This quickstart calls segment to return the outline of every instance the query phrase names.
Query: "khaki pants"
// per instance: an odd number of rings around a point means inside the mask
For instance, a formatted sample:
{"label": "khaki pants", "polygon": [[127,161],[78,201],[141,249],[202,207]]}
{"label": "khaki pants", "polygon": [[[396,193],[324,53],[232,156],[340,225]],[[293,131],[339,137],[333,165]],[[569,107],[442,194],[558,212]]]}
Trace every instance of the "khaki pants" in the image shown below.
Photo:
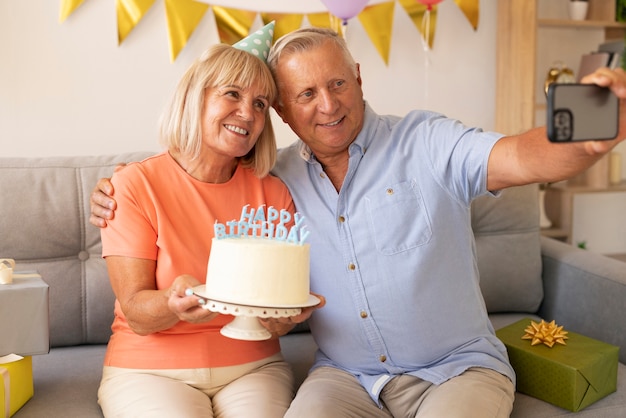
{"label": "khaki pants", "polygon": [[293,376],[289,365],[278,354],[267,359],[242,365],[216,368],[192,369],[170,369],[148,370],[104,367],[102,379],[98,394],[99,402],[105,417],[127,417],[226,418],[256,417],[271,418],[282,418],[293,397]]}
{"label": "khaki pants", "polygon": [[386,385],[381,393],[382,409],[375,404],[356,378],[341,370],[329,367],[322,367],[312,371],[299,390],[285,418],[391,418],[415,417],[420,418],[473,418],[510,417],[514,399],[514,386],[508,378],[492,370],[481,368],[473,368],[439,386],[409,375],[396,376]]}

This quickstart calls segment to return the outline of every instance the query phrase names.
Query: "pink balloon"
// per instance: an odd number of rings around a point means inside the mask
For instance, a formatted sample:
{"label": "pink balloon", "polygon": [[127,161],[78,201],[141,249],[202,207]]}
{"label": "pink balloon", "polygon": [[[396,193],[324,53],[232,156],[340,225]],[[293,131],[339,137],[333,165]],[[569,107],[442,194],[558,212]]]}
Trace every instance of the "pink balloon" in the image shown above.
{"label": "pink balloon", "polygon": [[344,22],[358,15],[364,8],[368,1],[369,0],[321,0],[332,14],[344,20]]}
{"label": "pink balloon", "polygon": [[416,0],[417,2],[427,6],[428,10],[431,10],[433,5],[435,5],[443,1],[444,0]]}

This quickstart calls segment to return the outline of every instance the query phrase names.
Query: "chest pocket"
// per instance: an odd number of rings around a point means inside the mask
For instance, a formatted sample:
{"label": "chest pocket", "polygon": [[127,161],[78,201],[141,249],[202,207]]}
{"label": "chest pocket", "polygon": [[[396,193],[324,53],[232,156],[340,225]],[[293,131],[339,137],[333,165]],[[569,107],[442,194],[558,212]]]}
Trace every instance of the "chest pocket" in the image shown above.
{"label": "chest pocket", "polygon": [[374,191],[365,197],[368,213],[370,229],[373,235],[377,250],[384,255],[393,255],[425,244],[431,239],[432,231],[430,220],[426,211],[424,202],[419,190],[412,182],[407,181],[388,186]]}

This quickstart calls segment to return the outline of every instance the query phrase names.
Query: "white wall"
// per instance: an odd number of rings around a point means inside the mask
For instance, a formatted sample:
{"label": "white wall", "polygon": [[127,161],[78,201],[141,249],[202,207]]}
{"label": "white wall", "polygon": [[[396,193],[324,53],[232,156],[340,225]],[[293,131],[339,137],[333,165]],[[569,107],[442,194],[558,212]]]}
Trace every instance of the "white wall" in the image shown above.
{"label": "white wall", "polygon": [[[156,134],[156,123],[163,106],[181,75],[195,58],[209,45],[219,42],[212,14],[208,12],[174,63],[170,63],[163,0],[157,0],[152,8],[121,46],[117,45],[115,0],[86,0],[63,24],[59,23],[59,0],[0,0],[0,156],[5,157],[106,154],[142,150],[160,150]],[[355,57],[360,61],[366,99],[379,113],[403,114],[414,108],[427,108],[443,112],[468,124],[493,130],[495,107],[495,56],[496,0],[481,0],[479,29],[475,32],[452,0],[440,3],[434,49],[425,53],[417,30],[400,5],[396,2],[390,61],[386,66],[356,18],[349,22],[346,38]],[[275,7],[274,11],[307,12],[324,10],[320,0],[265,0],[265,7]],[[275,116],[275,126],[280,145],[288,144],[295,139],[288,127]],[[258,0],[205,0],[210,4],[253,9]],[[626,177],[626,142],[619,146],[623,157],[622,178]],[[609,217],[608,229],[592,224],[594,230],[610,231],[613,224]],[[386,0],[369,0],[371,4]]]}
{"label": "white wall", "polygon": [[599,193],[579,193],[574,195],[572,200],[572,231],[571,242],[575,245],[584,242],[587,249],[594,252],[609,254],[626,254],[626,218],[623,213],[626,208],[626,193],[597,192]]}
{"label": "white wall", "polygon": [[[160,150],[156,134],[156,121],[164,104],[177,81],[189,64],[209,45],[219,42],[212,14],[207,13],[185,48],[174,63],[170,63],[163,0],[158,0],[121,46],[117,45],[115,0],[86,0],[63,24],[59,23],[59,0],[0,0],[0,156],[42,156],[103,154],[142,150]],[[492,130],[494,117],[496,0],[481,0],[479,29],[475,32],[453,0],[440,3],[434,48],[425,54],[417,30],[400,5],[396,2],[390,61],[386,66],[357,19],[350,20],[346,37],[354,55],[361,64],[365,95],[374,109],[381,113],[405,114],[410,109],[422,107],[441,111],[466,123]],[[281,7],[324,10],[319,0],[266,0]],[[275,117],[275,126],[280,144],[286,144],[295,139],[288,127]],[[253,0],[206,0],[210,4],[239,5],[251,10],[260,2]]]}

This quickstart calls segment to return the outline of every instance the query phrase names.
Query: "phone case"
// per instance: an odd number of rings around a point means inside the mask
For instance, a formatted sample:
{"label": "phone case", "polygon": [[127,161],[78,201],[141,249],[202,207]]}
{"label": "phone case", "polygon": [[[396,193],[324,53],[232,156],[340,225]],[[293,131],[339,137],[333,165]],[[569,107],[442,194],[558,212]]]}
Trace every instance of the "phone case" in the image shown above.
{"label": "phone case", "polygon": [[564,142],[613,139],[617,136],[619,128],[619,100],[609,89],[591,84],[554,84],[549,85],[547,99],[547,131],[549,140],[553,142]]}

